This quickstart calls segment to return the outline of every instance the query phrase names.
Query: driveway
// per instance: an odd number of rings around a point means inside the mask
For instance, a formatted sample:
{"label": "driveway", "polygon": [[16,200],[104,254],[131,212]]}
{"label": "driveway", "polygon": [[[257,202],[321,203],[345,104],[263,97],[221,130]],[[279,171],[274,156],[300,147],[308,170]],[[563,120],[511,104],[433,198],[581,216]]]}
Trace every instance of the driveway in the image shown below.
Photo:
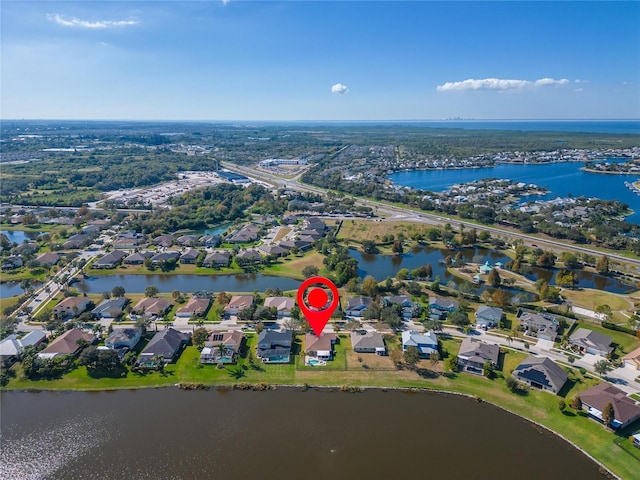
{"label": "driveway", "polygon": [[554,342],[552,341],[542,339],[538,339],[536,346],[538,349],[547,351],[551,351],[554,345]]}

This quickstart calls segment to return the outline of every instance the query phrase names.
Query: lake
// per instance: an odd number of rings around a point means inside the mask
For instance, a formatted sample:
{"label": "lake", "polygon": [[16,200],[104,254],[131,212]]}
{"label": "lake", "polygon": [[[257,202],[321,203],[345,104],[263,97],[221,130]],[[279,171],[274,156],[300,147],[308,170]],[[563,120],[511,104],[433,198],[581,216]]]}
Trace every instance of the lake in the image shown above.
{"label": "lake", "polygon": [[114,286],[123,286],[126,292],[144,292],[149,285],[155,285],[161,293],[167,293],[176,290],[183,292],[205,291],[216,292],[224,291],[231,292],[251,292],[256,291],[263,292],[268,288],[279,288],[283,290],[293,290],[298,288],[302,282],[290,278],[280,277],[275,277],[259,274],[215,275],[202,275],[178,274],[174,275],[158,274],[130,275],[110,275],[98,276],[82,279],[73,286],[82,292],[91,293],[101,293],[105,291],[111,291]]}
{"label": "lake", "polygon": [[[487,178],[508,179],[520,182],[531,183],[547,188],[551,193],[544,196],[531,196],[523,198],[523,201],[533,201],[539,199],[551,199],[570,195],[592,197],[608,200],[618,200],[629,205],[635,213],[625,219],[632,223],[640,223],[640,197],[623,185],[625,181],[633,182],[638,179],[637,175],[596,174],[582,171],[583,163],[577,162],[562,162],[550,164],[532,164],[528,165],[500,164],[493,167],[474,169],[422,170],[397,172],[388,177],[396,184],[440,193],[455,184],[460,184]],[[616,159],[606,159],[611,162]]]}
{"label": "lake", "polygon": [[304,392],[281,388],[275,391],[187,391],[171,388],[105,392],[3,392],[1,399],[2,420],[2,448],[0,452],[0,478],[34,480],[54,478],[60,480],[105,479],[278,479],[303,478],[308,480],[386,478],[506,478],[517,473],[518,479],[603,480],[596,464],[556,436],[533,429],[531,424],[498,408],[463,397],[442,394],[369,391],[355,394],[309,390]]}
{"label": "lake", "polygon": [[27,240],[33,240],[37,238],[42,232],[15,230],[8,231],[6,230],[0,230],[0,234],[6,235],[10,242],[20,244]]}
{"label": "lake", "polygon": [[[447,271],[446,266],[439,262],[449,255],[455,256],[457,252],[425,246],[415,248],[409,252],[402,255],[377,255],[365,254],[357,250],[350,249],[349,254],[358,261],[358,273],[363,278],[367,275],[371,275],[379,281],[395,276],[401,268],[411,270],[430,263],[433,271],[433,277],[440,276],[442,284],[446,284],[452,280],[457,286],[464,281]],[[636,291],[636,287],[624,283],[617,279],[592,272],[580,270],[576,270],[578,281],[575,288],[591,288],[614,293],[630,293]],[[491,266],[497,262],[504,264],[510,261],[509,257],[500,251],[479,247],[460,249],[465,262],[482,263],[488,262]],[[526,277],[533,281],[543,277],[550,285],[554,285],[558,269],[545,269],[533,266],[527,266]],[[477,291],[481,292],[485,287],[481,286]]]}

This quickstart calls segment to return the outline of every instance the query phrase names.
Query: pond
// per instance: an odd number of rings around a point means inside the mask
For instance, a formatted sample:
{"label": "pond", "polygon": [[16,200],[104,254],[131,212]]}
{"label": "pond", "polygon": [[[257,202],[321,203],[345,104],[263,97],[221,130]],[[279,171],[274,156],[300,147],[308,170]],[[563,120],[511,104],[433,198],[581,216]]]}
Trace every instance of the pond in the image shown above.
{"label": "pond", "polygon": [[10,242],[20,244],[27,240],[33,240],[37,238],[42,232],[33,231],[11,230],[0,230],[0,234],[6,235]]}

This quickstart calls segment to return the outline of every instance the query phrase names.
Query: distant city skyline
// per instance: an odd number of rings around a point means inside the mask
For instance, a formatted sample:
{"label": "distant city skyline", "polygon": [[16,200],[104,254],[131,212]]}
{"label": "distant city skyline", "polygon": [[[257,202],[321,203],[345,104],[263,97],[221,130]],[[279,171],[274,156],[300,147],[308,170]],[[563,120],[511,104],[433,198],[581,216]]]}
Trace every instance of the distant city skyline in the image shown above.
{"label": "distant city skyline", "polygon": [[244,121],[422,121],[452,119],[479,120],[545,120],[640,119],[640,2],[517,2],[261,1],[204,1],[2,2],[1,19],[0,118],[9,119]]}

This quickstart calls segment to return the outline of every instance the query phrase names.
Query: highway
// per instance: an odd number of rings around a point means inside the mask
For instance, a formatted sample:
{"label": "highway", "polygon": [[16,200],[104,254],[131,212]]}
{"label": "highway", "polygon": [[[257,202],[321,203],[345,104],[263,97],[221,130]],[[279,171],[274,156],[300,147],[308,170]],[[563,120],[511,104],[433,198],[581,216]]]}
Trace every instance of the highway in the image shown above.
{"label": "highway", "polygon": [[[555,252],[560,251],[569,251],[589,254],[597,257],[602,256],[602,252],[578,245],[570,244],[555,240],[541,238],[492,226],[479,225],[424,212],[417,212],[410,209],[345,194],[345,196],[354,199],[357,204],[372,208],[379,215],[387,215],[386,220],[402,220],[426,223],[436,226],[442,226],[447,223],[459,225],[469,228],[474,228],[479,231],[486,231],[490,233],[523,240],[529,246],[536,245],[545,247]],[[222,166],[231,171],[242,174],[252,179],[279,187],[324,195],[328,190],[300,182],[300,174],[290,179],[285,178],[251,167],[240,166],[226,162],[221,162]],[[614,253],[607,253],[607,257],[635,266],[640,272],[640,259],[630,258]]]}

